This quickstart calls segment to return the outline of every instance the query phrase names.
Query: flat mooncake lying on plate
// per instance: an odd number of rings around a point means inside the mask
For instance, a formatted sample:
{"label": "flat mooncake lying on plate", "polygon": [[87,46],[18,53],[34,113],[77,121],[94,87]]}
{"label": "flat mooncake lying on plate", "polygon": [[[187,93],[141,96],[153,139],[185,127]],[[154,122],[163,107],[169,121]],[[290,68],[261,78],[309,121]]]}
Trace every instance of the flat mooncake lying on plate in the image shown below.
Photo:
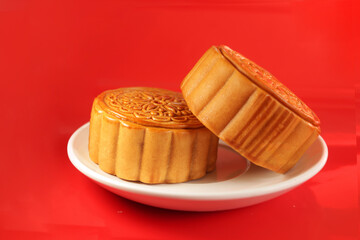
{"label": "flat mooncake lying on plate", "polygon": [[98,164],[101,169],[122,179],[152,184],[163,183],[178,183],[200,178],[209,172],[215,169],[217,155],[218,137],[202,125],[189,109],[181,93],[162,89],[137,87],[138,88],[122,88],[103,92],[94,99],[91,115],[89,138],[89,154],[92,161]]}

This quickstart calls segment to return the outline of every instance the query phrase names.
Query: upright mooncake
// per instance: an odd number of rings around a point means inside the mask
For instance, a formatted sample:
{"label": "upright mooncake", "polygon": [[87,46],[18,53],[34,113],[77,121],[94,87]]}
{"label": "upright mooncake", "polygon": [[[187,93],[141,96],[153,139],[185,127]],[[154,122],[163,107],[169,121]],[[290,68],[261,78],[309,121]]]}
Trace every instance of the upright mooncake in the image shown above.
{"label": "upright mooncake", "polygon": [[200,178],[209,172],[215,169],[217,154],[218,138],[210,131],[201,124],[188,108],[181,93],[161,89],[136,87],[138,88],[122,88],[114,90],[105,91],[95,98],[91,113],[89,143],[89,154],[92,161],[98,164],[101,169],[122,179],[152,184],[161,183],[177,183]]}
{"label": "upright mooncake", "polygon": [[299,159],[320,134],[320,122],[315,113],[270,73],[245,57],[226,46],[211,47],[201,58],[185,78],[181,86],[184,97],[190,109],[199,120],[209,129],[221,139],[231,146],[235,150],[255,164],[280,173],[284,173],[294,166]]}

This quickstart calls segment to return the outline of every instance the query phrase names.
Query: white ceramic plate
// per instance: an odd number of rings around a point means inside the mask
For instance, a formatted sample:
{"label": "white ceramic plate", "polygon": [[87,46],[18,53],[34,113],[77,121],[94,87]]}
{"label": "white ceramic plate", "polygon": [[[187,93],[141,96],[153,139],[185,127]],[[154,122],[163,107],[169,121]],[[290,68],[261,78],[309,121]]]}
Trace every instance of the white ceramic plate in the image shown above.
{"label": "white ceramic plate", "polygon": [[68,155],[73,165],[81,172],[100,185],[118,195],[148,205],[169,209],[191,211],[211,211],[231,209],[253,205],[276,197],[288,191],[310,179],[322,169],[326,162],[328,154],[327,146],[323,139],[319,137],[298,162],[297,165],[285,174],[278,174],[252,164],[221,142],[218,153],[217,170],[207,175],[202,179],[176,184],[167,184],[149,185],[141,183],[125,181],[104,172],[94,163],[90,159],[88,153],[88,142],[89,122],[78,129],[71,137],[68,143]]}

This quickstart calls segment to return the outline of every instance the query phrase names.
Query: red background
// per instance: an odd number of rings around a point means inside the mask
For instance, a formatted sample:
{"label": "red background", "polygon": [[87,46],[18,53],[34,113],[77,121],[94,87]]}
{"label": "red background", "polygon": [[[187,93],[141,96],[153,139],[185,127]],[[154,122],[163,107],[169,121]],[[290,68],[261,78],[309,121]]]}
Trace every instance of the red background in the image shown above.
{"label": "red background", "polygon": [[[0,139],[0,239],[110,239],[114,237],[127,239],[358,239],[359,200],[356,129],[360,132],[360,99],[359,2],[355,0],[308,0],[202,1],[198,0],[152,1],[78,0],[66,1],[32,0],[1,0],[0,5],[0,102],[1,106]],[[322,135],[329,147],[329,161],[320,173],[303,185],[280,197],[258,205],[229,211],[205,213],[178,212],[145,206],[114,195],[90,181],[73,167],[67,157],[66,144],[72,133],[89,119],[92,100],[99,93],[108,89],[130,86],[146,86],[167,88],[178,91],[183,78],[210,45],[226,44],[253,60],[271,72],[309,105],[322,120]]]}

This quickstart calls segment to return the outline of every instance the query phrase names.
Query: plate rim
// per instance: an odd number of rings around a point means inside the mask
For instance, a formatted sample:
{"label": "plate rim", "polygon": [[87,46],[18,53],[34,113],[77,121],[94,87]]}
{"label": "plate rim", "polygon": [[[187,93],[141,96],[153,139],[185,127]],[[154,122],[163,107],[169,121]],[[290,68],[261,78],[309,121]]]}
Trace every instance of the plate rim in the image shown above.
{"label": "plate rim", "polygon": [[90,123],[88,122],[77,129],[71,136],[67,145],[67,151],[69,159],[76,169],[92,180],[101,184],[117,189],[117,190],[156,197],[170,198],[175,199],[202,200],[230,200],[257,197],[289,190],[307,181],[317,174],[323,168],[327,161],[328,155],[328,149],[326,143],[321,136],[318,136],[322,150],[320,160],[306,171],[294,177],[270,186],[264,186],[251,189],[234,190],[234,191],[223,193],[223,195],[205,192],[199,192],[188,194],[173,192],[169,193],[153,186],[157,185],[150,185],[126,181],[119,178],[117,178],[115,182],[111,177],[115,177],[110,175],[107,177],[89,168],[79,160],[74,151],[74,145],[76,138],[84,129],[88,127]]}

